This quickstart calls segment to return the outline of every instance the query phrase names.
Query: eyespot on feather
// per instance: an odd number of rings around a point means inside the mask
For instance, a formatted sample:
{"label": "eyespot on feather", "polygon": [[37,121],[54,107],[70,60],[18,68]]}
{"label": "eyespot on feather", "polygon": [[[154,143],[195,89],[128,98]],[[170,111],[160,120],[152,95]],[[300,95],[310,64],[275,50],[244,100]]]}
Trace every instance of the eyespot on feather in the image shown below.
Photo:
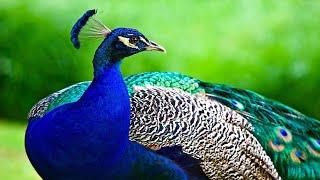
{"label": "eyespot on feather", "polygon": [[320,151],[320,140],[317,140],[313,138],[310,138],[310,142],[313,147],[319,151]]}
{"label": "eyespot on feather", "polygon": [[286,147],[282,144],[280,142],[278,138],[274,139],[276,140],[270,140],[268,144],[269,144],[269,147],[273,150],[277,152],[280,152],[284,150],[285,148]]}
{"label": "eyespot on feather", "polygon": [[319,140],[313,139],[315,138],[310,138],[308,143],[307,146],[308,151],[313,155],[317,157],[320,157],[320,147]]}
{"label": "eyespot on feather", "polygon": [[278,138],[282,140],[287,143],[291,142],[292,140],[292,136],[291,132],[287,129],[283,127],[277,127],[275,130],[275,132]]}
{"label": "eyespot on feather", "polygon": [[314,148],[309,145],[307,145],[307,148],[311,154],[317,157],[320,157],[320,151],[315,150]]}
{"label": "eyespot on feather", "polygon": [[293,149],[290,154],[290,156],[293,162],[300,163],[306,160],[307,158],[306,154],[302,151],[297,149]]}
{"label": "eyespot on feather", "polygon": [[231,100],[232,105],[233,105],[239,109],[239,110],[243,110],[244,109],[244,105],[241,103],[235,100]]}

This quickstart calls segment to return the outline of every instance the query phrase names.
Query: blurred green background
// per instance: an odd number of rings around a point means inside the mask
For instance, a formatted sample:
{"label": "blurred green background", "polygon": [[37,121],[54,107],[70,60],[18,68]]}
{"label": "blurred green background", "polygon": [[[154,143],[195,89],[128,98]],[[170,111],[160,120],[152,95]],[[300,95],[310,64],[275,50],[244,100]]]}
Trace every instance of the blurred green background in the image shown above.
{"label": "blurred green background", "polygon": [[98,8],[98,16],[109,28],[122,27],[133,27],[140,30],[149,38],[166,47],[168,54],[154,53],[143,53],[130,58],[124,62],[122,68],[124,75],[150,71],[175,71],[190,75],[206,81],[227,84],[256,91],[266,96],[287,104],[308,115],[320,118],[320,78],[318,71],[320,64],[320,1],[314,0],[305,1],[295,0],[267,0],[263,1],[253,0],[200,1],[196,0],[160,0],[156,1],[138,0],[123,1],[115,0],[95,0],[87,1],[71,0],[67,1],[63,0],[48,1],[44,0],[0,0],[0,120],[0,132],[0,179],[38,179],[36,175],[24,154],[23,142],[24,130],[27,122],[26,117],[30,107],[41,98],[53,92],[80,81],[92,79],[92,68],[91,61],[95,50],[101,40],[87,40],[82,42],[81,50],[75,50],[70,43],[69,36],[70,29],[78,17],[86,10],[90,8]]}

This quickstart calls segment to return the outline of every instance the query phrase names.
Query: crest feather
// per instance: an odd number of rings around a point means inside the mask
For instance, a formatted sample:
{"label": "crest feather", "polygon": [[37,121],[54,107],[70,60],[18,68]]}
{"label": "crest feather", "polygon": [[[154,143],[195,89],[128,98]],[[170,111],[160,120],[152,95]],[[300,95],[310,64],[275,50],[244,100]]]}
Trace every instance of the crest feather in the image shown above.
{"label": "crest feather", "polygon": [[96,8],[85,12],[77,21],[74,25],[71,31],[71,40],[75,48],[79,49],[80,45],[79,36],[86,38],[96,38],[105,37],[112,31],[101,22],[93,17],[97,12]]}

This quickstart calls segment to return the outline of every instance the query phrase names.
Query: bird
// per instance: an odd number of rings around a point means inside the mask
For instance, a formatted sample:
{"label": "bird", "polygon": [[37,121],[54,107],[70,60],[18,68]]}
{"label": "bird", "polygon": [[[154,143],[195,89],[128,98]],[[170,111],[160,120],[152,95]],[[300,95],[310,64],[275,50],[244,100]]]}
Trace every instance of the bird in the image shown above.
{"label": "bird", "polygon": [[[146,72],[132,75],[123,78],[130,98],[130,116],[129,139],[141,145],[155,153],[172,161],[186,173],[188,178],[227,179],[320,179],[320,123],[317,119],[307,116],[296,110],[275,100],[270,99],[250,90],[241,89],[227,85],[205,82],[193,77],[174,72]],[[27,118],[32,122],[49,114],[57,108],[79,100],[94,81],[85,81],[70,86],[56,92],[42,99],[32,107]],[[93,37],[100,36],[108,28],[101,28]],[[124,40],[128,46],[134,48],[134,41]],[[74,38],[75,46],[79,45],[78,41]]]}
{"label": "bird", "polygon": [[[55,108],[41,117],[33,118],[29,121],[25,136],[25,147],[27,155],[31,163],[40,176],[45,180],[84,180],[131,179],[166,179],[183,180],[192,177],[184,170],[173,161],[129,139],[130,113],[130,98],[120,70],[121,59],[147,50],[164,51],[164,48],[157,44],[148,40],[145,36],[136,29],[128,28],[118,28],[111,30],[104,27],[104,39],[96,51],[93,59],[94,73],[94,77],[91,83],[83,93],[79,99],[74,102],[65,104]],[[96,14],[96,10],[87,10],[75,24],[71,32],[72,40],[75,47],[80,48],[80,43],[77,39],[82,28],[93,15]]]}

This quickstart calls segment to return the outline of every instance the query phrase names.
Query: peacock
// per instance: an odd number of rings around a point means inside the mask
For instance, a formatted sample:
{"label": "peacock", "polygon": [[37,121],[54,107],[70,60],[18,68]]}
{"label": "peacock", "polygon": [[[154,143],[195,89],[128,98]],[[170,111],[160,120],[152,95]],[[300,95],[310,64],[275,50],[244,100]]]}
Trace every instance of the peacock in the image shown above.
{"label": "peacock", "polygon": [[[279,102],[267,98],[257,93],[225,85],[204,82],[196,78],[173,72],[148,72],[125,77],[124,81],[130,101],[130,111],[129,144],[142,145],[146,151],[156,157],[160,157],[173,167],[170,172],[179,172],[180,177],[175,174],[171,177],[193,179],[320,179],[320,122],[297,111]],[[37,136],[41,138],[45,135],[50,135],[48,128],[54,127],[59,128],[58,123],[64,123],[45,118],[50,117],[62,108],[81,101],[95,83],[95,79],[91,81],[81,82],[58,91],[44,98],[32,107],[28,115],[29,123],[28,131],[37,123],[48,123],[46,128],[42,127]],[[113,46],[124,51],[110,52],[117,56],[125,54],[130,55],[137,51],[149,50],[148,48],[140,49],[141,44],[150,44],[153,50],[165,51],[162,47],[147,39],[141,33],[131,32],[125,36],[120,36]],[[119,29],[111,31],[99,21],[86,14],[79,20],[83,26],[88,21],[94,22],[95,26],[90,36],[97,37],[105,37],[104,42]],[[89,113],[89,117],[94,118],[113,115],[121,103],[112,105],[108,104],[101,104],[98,109],[92,109],[98,107],[84,106],[82,110]],[[99,123],[93,124],[82,118],[76,125],[77,133],[88,131],[87,127],[105,126]],[[70,139],[62,134],[50,134],[56,138],[65,142],[60,148],[74,144],[75,139]],[[50,150],[44,145],[35,145],[34,152],[28,153],[32,163],[32,153],[38,155],[39,148],[43,148],[44,158],[55,157],[44,153]],[[102,93],[112,100],[118,97],[122,100],[128,98],[119,96],[107,88],[101,88]],[[80,47],[78,37],[72,34],[72,41],[75,47]],[[94,63],[95,77],[101,64]],[[72,149],[74,154],[84,153],[83,149]],[[96,52],[95,60],[101,51],[100,47]],[[86,140],[96,142],[96,140],[81,139],[84,144]],[[34,166],[40,165],[34,158]],[[84,160],[74,159],[80,164]],[[93,93],[90,97],[94,98],[98,95]],[[75,34],[81,33],[78,27]],[[114,75],[109,75],[115,82]],[[92,168],[100,168],[94,164]],[[68,170],[59,169],[64,173]],[[95,102],[100,105],[100,100]],[[74,111],[81,113],[79,109]],[[105,138],[94,136],[94,138]],[[61,116],[65,118],[63,112]],[[114,129],[113,133],[118,133]],[[58,143],[54,141],[50,143]]]}
{"label": "peacock", "polygon": [[[94,68],[94,77],[92,82],[83,93],[79,99],[74,102],[65,104],[55,108],[51,111],[41,116],[35,116],[31,117],[26,131],[25,140],[25,144],[26,152],[30,161],[40,176],[46,180],[83,180],[132,179],[151,179],[155,176],[159,179],[175,179],[177,180],[189,178],[184,170],[171,160],[160,155],[133,141],[129,141],[130,111],[130,98],[124,81],[120,71],[120,67],[121,59],[134,54],[147,50],[165,51],[162,47],[150,41],[137,30],[128,28],[118,28],[113,30],[105,29],[105,38],[96,51],[93,62]],[[82,27],[91,16],[97,12],[94,10],[89,10],[80,18],[74,26],[71,32],[75,47],[79,47],[77,37]],[[49,101],[41,101],[43,106]]]}

